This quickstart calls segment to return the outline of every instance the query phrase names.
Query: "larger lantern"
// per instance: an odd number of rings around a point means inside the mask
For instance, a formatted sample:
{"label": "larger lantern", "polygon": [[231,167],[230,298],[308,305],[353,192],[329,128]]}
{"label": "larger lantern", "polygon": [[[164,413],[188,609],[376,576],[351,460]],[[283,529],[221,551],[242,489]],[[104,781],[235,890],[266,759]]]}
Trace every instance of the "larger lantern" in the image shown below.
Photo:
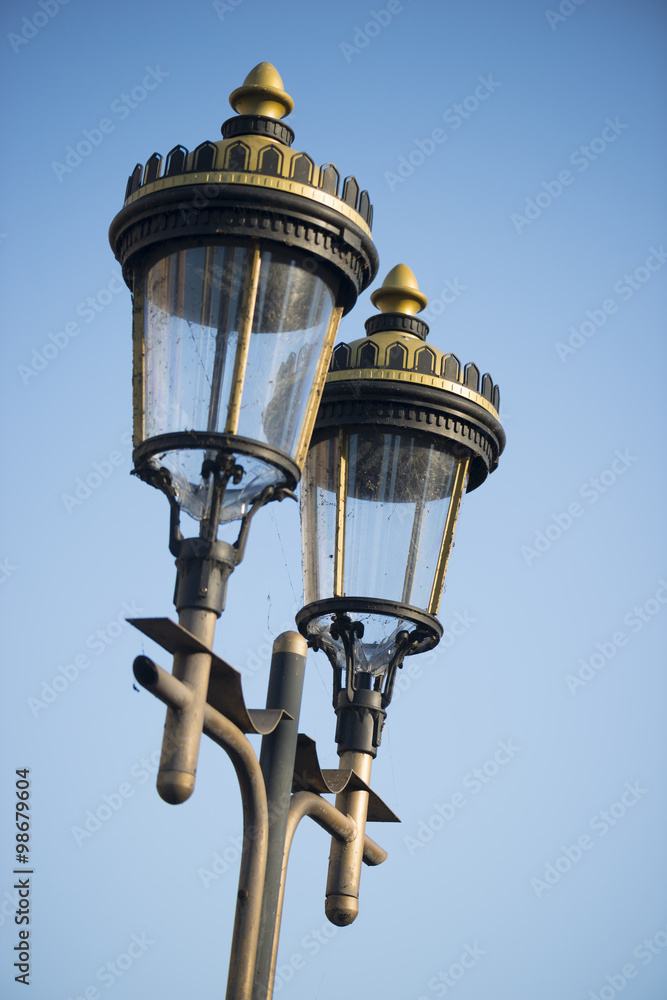
{"label": "larger lantern", "polygon": [[307,155],[291,149],[294,132],[279,120],[294,107],[274,67],[262,62],[229,98],[239,116],[222,124],[222,141],[201,143],[193,152],[176,145],[164,159],[156,152],[144,166],[138,164],[128,182],[125,205],[111,225],[110,240],[134,299],[134,462],[137,475],[162,489],[180,508],[198,521],[229,521],[243,516],[267,490],[293,489],[299,479],[338,323],[377,271],[377,257],[370,234],[371,204],[352,176],[340,188],[338,172],[330,163],[319,169]]}

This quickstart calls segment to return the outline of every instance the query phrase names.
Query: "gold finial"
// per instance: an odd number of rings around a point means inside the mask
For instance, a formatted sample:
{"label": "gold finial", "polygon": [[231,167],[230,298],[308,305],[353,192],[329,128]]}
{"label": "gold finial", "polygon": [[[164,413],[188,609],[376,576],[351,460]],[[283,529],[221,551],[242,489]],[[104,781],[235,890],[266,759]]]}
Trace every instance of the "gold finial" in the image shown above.
{"label": "gold finial", "polygon": [[234,110],[243,115],[260,115],[279,120],[292,112],[294,103],[291,97],[284,91],[282,78],[274,66],[268,62],[261,62],[251,70],[246,77],[242,86],[234,90],[230,96],[229,101]]}
{"label": "gold finial", "polygon": [[395,312],[413,316],[427,305],[428,299],[419,289],[417,281],[411,269],[404,264],[397,264],[387,275],[381,287],[371,294],[371,301],[382,313]]}

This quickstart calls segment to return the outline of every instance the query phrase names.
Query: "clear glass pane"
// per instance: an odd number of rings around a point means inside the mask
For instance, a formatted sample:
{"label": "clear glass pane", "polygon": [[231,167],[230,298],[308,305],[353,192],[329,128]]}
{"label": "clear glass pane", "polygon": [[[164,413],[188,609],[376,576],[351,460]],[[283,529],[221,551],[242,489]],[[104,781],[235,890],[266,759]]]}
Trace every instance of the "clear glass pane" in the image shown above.
{"label": "clear glass pane", "polygon": [[[336,539],[337,503],[344,504],[344,554],[341,593],[349,597],[385,600],[428,611],[460,457],[452,455],[445,440],[430,441],[423,437],[371,428],[362,431],[342,432],[311,447],[303,474],[302,498],[305,603],[333,598]],[[397,631],[414,629],[413,623],[387,615],[365,613],[351,615],[364,624],[365,631],[357,654],[361,667],[374,673],[381,672],[388,666]],[[331,619],[324,616],[311,625],[318,632],[328,629]],[[344,468],[339,499],[337,488],[341,454]]]}
{"label": "clear glass pane", "polygon": [[[144,295],[145,381],[145,438],[181,431],[232,433],[276,448],[294,459],[317,367],[334,304],[333,294],[327,283],[312,271],[312,260],[299,253],[262,249],[258,284],[246,365],[235,382],[235,366],[244,297],[248,290],[253,253],[250,246],[220,245],[190,248],[161,259],[148,271]],[[184,508],[197,519],[204,515],[209,489],[200,476],[203,453],[194,449],[185,453],[173,451],[163,455],[160,462],[172,472]],[[266,485],[278,485],[282,475],[266,461],[238,456],[238,463],[245,469],[242,481],[227,493],[222,520],[239,516]],[[230,426],[230,401],[242,388],[237,425]]]}
{"label": "clear glass pane", "polygon": [[336,525],[336,478],[339,461],[338,437],[323,440],[309,450],[301,483],[301,508],[305,604],[334,595],[334,574]]}
{"label": "clear glass pane", "polygon": [[349,435],[347,496],[345,518],[345,566],[344,593],[351,596],[372,596],[424,608],[428,608],[458,460],[442,447],[443,442],[432,443],[408,434],[391,434],[371,429]]}

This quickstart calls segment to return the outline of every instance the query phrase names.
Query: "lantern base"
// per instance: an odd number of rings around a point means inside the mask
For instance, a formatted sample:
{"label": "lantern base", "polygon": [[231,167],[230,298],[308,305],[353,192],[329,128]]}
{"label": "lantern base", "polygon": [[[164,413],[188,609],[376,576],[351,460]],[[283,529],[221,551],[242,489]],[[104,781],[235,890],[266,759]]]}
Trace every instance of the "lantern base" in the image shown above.
{"label": "lantern base", "polygon": [[347,678],[345,686],[356,690],[362,678],[366,678],[362,686],[382,692],[382,706],[386,707],[391,699],[396,671],[402,664],[404,657],[432,649],[439,641],[444,631],[438,619],[420,609],[393,601],[355,597],[338,597],[310,603],[300,610],[296,617],[297,626],[312,648],[324,650],[334,669],[334,704],[336,708],[337,691],[341,689],[343,672]]}
{"label": "lantern base", "polygon": [[163,434],[150,438],[136,447],[133,454],[134,474],[160,489],[186,513],[196,520],[203,521],[208,517],[211,505],[212,477],[201,475],[205,463],[222,464],[232,458],[240,470],[239,477],[231,478],[226,486],[219,519],[223,523],[244,517],[258,497],[270,486],[278,492],[285,489],[292,491],[301,477],[298,467],[289,455],[273,446],[235,435],[189,431]]}

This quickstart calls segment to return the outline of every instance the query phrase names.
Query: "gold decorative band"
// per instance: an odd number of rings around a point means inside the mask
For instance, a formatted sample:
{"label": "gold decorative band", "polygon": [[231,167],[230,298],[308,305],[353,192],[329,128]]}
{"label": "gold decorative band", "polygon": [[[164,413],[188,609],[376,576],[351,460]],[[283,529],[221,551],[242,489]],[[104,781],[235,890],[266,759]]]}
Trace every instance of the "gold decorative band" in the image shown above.
{"label": "gold decorative band", "polygon": [[385,368],[369,368],[365,369],[342,370],[330,372],[327,376],[327,384],[337,382],[360,380],[383,380],[409,382],[425,385],[448,391],[468,399],[486,410],[498,419],[498,412],[488,400],[479,393],[457,382],[416,372]]}
{"label": "gold decorative band", "polygon": [[141,187],[126,200],[125,205],[129,205],[147,195],[166,189],[211,184],[230,184],[252,186],[283,191],[300,196],[319,203],[339,213],[357,225],[368,237],[372,236],[370,228],[360,214],[340,199],[310,185],[297,182],[293,180],[256,173],[229,171],[207,171],[186,173],[162,178]]}

